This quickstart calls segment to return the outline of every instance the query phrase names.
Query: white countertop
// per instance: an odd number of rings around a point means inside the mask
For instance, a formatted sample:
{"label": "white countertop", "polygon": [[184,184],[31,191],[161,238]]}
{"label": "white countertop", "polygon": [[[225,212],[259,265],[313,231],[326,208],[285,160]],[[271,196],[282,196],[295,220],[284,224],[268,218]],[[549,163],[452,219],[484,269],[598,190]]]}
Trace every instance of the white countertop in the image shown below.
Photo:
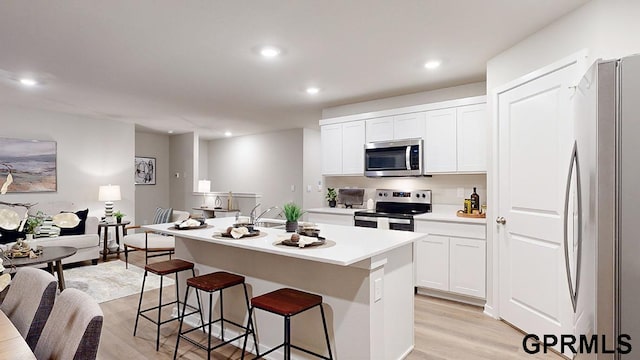
{"label": "white countertop", "polygon": [[356,211],[366,210],[366,208],[341,208],[337,207],[333,208],[329,207],[323,207],[321,208],[317,208],[307,209],[306,212],[311,213],[322,213],[329,214],[344,215],[348,215],[353,216]]}
{"label": "white countertop", "polygon": [[482,224],[486,224],[486,218],[473,218],[457,217],[456,212],[462,208],[461,206],[449,205],[444,205],[434,204],[433,208],[431,213],[427,213],[414,216],[414,220],[419,221],[439,221],[454,222],[463,223]]}
{"label": "white countertop", "polygon": [[261,232],[266,232],[268,236],[240,239],[221,239],[212,237],[214,233],[224,231],[235,222],[233,218],[216,218],[206,220],[207,224],[214,225],[204,229],[186,230],[169,230],[174,224],[145,225],[143,229],[157,231],[185,238],[251,250],[344,266],[348,266],[391,250],[411,243],[425,235],[418,233],[400,231],[382,230],[358,227],[323,224],[318,224],[320,235],[336,244],[329,247],[314,247],[302,248],[274,245],[279,235],[286,234],[285,230],[270,228],[259,228]]}

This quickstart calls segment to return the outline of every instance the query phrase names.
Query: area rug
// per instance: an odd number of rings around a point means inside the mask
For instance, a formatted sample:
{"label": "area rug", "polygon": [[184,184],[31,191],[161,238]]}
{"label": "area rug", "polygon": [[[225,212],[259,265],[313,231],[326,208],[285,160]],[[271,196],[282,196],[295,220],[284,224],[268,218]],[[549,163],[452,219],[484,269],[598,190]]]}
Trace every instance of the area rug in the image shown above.
{"label": "area rug", "polygon": [[[82,291],[90,295],[99,303],[105,302],[134,294],[139,294],[141,288],[144,275],[144,269],[130,264],[126,270],[124,261],[119,260],[68,269],[64,269],[65,284],[67,288],[74,288]],[[145,291],[159,288],[160,282],[160,277],[153,274],[148,274],[145,286]],[[169,286],[174,284],[174,280],[166,276],[163,281],[163,287]]]}

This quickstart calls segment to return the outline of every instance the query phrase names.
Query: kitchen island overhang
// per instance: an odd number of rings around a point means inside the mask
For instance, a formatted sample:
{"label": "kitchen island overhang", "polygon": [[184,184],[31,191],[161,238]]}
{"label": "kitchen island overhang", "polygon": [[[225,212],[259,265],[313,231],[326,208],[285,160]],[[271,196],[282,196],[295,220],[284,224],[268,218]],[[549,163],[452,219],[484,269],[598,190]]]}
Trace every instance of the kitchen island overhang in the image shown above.
{"label": "kitchen island overhang", "polygon": [[[401,359],[413,349],[413,293],[413,242],[424,235],[415,233],[319,224],[321,235],[333,242],[332,246],[315,248],[299,248],[274,245],[279,235],[285,234],[284,230],[269,228],[259,228],[268,235],[259,238],[227,239],[214,238],[213,234],[224,230],[233,223],[233,218],[208,219],[209,228],[192,230],[170,230],[170,224],[149,225],[143,228],[175,235],[176,241],[176,257],[194,262],[198,275],[218,271],[228,271],[245,276],[250,296],[257,296],[285,286],[322,295],[334,357],[338,359]],[[292,317],[292,342],[325,355],[326,349],[319,310],[313,310]],[[255,318],[261,352],[282,342],[282,318],[258,311]],[[237,322],[247,323],[242,288],[225,290],[225,317]],[[292,358],[307,358],[306,354],[293,351]],[[218,299],[214,297],[214,317],[218,315]],[[225,327],[225,333],[233,334],[237,329]],[[195,296],[191,292],[188,302],[196,304]],[[185,279],[180,279],[180,287],[183,292]],[[203,310],[209,309],[208,303],[203,303]],[[199,321],[192,317],[191,322],[195,324]]]}

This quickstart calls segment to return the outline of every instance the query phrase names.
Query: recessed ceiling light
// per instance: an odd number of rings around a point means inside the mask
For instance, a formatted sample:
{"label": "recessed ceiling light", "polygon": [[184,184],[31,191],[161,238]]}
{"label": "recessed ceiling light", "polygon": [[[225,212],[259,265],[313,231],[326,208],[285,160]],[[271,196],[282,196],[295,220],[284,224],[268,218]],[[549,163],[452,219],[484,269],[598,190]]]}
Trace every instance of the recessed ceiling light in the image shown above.
{"label": "recessed ceiling light", "polygon": [[31,78],[20,78],[19,81],[22,85],[29,86],[34,86],[38,84],[39,83],[35,80]]}
{"label": "recessed ceiling light", "polygon": [[438,68],[441,64],[441,62],[437,60],[431,60],[433,61],[429,61],[424,64],[424,67],[428,69],[433,69]]}
{"label": "recessed ceiling light", "polygon": [[261,55],[266,58],[272,58],[276,57],[281,54],[281,50],[279,48],[272,46],[265,46],[260,49],[260,55]]}
{"label": "recessed ceiling light", "polygon": [[229,131],[227,131],[223,134],[227,137],[231,137],[232,135],[233,134]]}
{"label": "recessed ceiling light", "polygon": [[320,89],[316,87],[310,87],[306,89],[306,92],[309,94],[314,95],[319,93]]}
{"label": "recessed ceiling light", "polygon": [[172,130],[168,130],[169,135],[170,134],[173,134],[175,132]]}

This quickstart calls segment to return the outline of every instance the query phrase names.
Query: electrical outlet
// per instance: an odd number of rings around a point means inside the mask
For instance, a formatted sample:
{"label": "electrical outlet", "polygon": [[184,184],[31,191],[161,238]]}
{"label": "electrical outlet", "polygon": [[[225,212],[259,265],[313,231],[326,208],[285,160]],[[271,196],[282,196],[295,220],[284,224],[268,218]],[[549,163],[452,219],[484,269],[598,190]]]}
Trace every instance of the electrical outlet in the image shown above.
{"label": "electrical outlet", "polygon": [[462,187],[458,187],[457,190],[457,197],[460,198],[464,198],[465,196],[464,192],[464,188]]}
{"label": "electrical outlet", "polygon": [[291,185],[291,192],[295,192],[295,185]]}
{"label": "electrical outlet", "polygon": [[307,185],[307,191],[309,194],[312,190],[312,186],[311,185]]}
{"label": "electrical outlet", "polygon": [[379,279],[374,280],[374,302],[376,302],[382,299],[383,293],[383,279],[381,278],[377,278]]}

